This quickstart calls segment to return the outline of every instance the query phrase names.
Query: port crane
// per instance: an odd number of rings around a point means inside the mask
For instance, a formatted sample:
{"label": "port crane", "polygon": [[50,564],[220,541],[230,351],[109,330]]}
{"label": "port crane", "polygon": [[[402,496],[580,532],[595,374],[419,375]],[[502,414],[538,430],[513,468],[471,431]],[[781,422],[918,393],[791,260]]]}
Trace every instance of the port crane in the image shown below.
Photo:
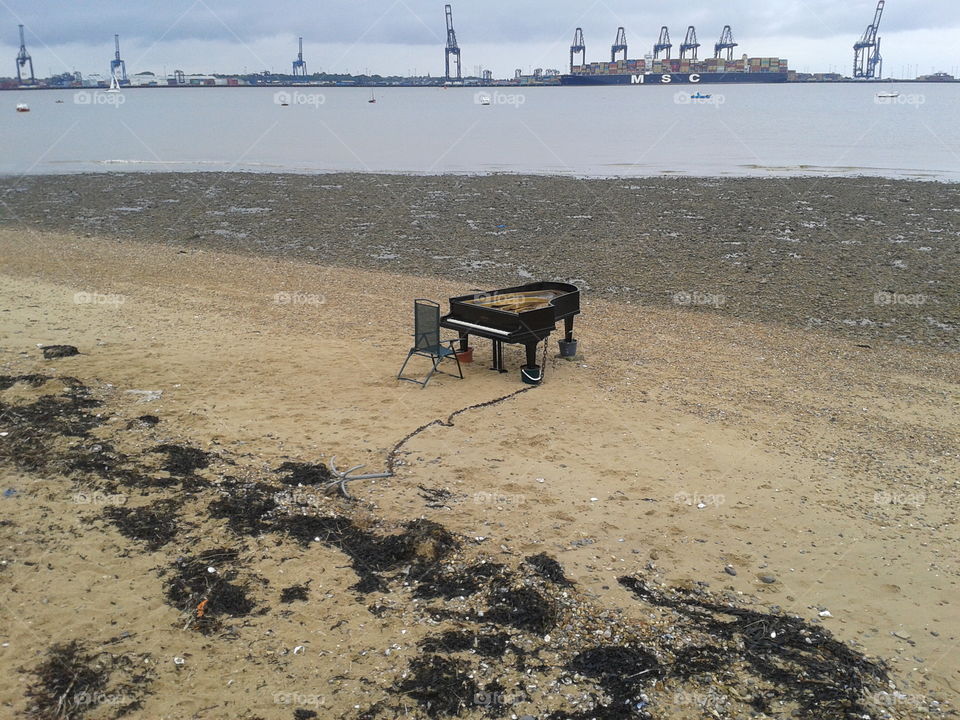
{"label": "port crane", "polygon": [[684,41],[680,46],[680,58],[682,59],[686,57],[688,51],[691,51],[691,59],[695,61],[697,60],[697,52],[700,45],[697,40],[695,27],[691,25],[688,27]]}
{"label": "port crane", "polygon": [[654,50],[653,55],[654,59],[658,59],[661,51],[665,51],[665,59],[669,60],[672,47],[672,44],[670,40],[669,31],[667,26],[662,26],[658,40],[653,49]]}
{"label": "port crane", "polygon": [[624,63],[627,59],[628,47],[624,27],[619,27],[617,33],[615,41],[611,48],[611,62],[616,62],[617,58],[617,54],[622,52]]}
{"label": "port crane", "polygon": [[115,55],[113,60],[111,60],[110,65],[111,76],[116,77],[118,82],[127,82],[128,79],[126,69],[125,63],[121,58],[119,39],[119,35],[115,33]]}
{"label": "port crane", "polygon": [[[19,85],[26,84],[35,85],[35,79],[31,56],[27,52],[25,46],[24,29],[24,25],[19,25],[20,47],[16,60],[17,68],[17,79]],[[23,76],[22,69],[29,64],[29,83],[25,83]]]}
{"label": "port crane", "polygon": [[461,70],[461,51],[457,41],[453,23],[452,10],[451,5],[447,4],[445,7],[447,38],[445,50],[445,76],[447,81],[451,81],[450,66],[450,60],[451,56],[455,57],[456,65],[456,78],[458,81],[462,79]]}
{"label": "port crane", "polygon": [[715,53],[714,57],[720,59],[724,49],[726,52],[726,60],[732,61],[734,48],[739,44],[734,41],[731,25],[724,25],[719,42],[715,44]]}
{"label": "port crane", "polygon": [[855,53],[853,74],[854,78],[875,79],[878,75],[882,77],[882,58],[880,52],[880,39],[877,35],[886,0],[879,0],[873,21],[867,28],[862,37],[854,46]]}
{"label": "port crane", "polygon": [[303,37],[298,37],[299,49],[297,59],[292,62],[292,73],[294,77],[307,77],[307,67],[306,63],[303,59]]}
{"label": "port crane", "polygon": [[570,66],[571,72],[573,71],[575,55],[580,54],[581,56],[581,65],[586,65],[586,48],[582,28],[577,27],[575,31],[573,42],[570,48]]}

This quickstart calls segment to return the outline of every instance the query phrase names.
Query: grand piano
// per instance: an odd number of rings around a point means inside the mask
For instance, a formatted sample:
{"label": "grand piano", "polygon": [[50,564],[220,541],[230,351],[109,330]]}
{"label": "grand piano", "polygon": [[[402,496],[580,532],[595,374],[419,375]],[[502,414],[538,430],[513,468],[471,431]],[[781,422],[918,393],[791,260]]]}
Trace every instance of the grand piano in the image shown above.
{"label": "grand piano", "polygon": [[537,345],[551,334],[560,320],[564,321],[564,339],[560,341],[561,354],[569,356],[576,354],[576,342],[573,336],[573,317],[580,313],[580,289],[572,284],[552,282],[537,282],[524,285],[450,298],[450,312],[441,318],[441,326],[458,332],[460,337],[460,351],[468,351],[470,335],[487,338],[493,341],[493,369],[503,372],[502,343],[523,344],[526,348],[526,364],[520,371],[524,382],[537,385],[542,379],[542,369],[536,363]]}

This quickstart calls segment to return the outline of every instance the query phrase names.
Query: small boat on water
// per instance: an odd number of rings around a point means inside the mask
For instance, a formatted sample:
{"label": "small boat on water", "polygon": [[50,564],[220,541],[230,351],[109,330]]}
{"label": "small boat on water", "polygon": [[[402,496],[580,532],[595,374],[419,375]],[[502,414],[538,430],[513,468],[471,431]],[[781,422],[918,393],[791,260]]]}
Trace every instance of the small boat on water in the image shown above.
{"label": "small boat on water", "polygon": [[701,94],[699,91],[695,94],[690,96],[692,100],[693,99],[695,100],[704,99],[710,99],[712,95],[706,94],[707,95]]}
{"label": "small boat on water", "polygon": [[480,97],[480,104],[484,106],[490,106],[492,101],[490,97],[485,95]]}
{"label": "small boat on water", "polygon": [[887,92],[881,92],[876,94],[876,97],[881,98],[895,98],[899,97],[900,93],[895,91],[889,91]]}
{"label": "small boat on water", "polygon": [[372,104],[376,104],[377,100],[373,92],[371,92],[371,95],[369,101],[368,99],[368,103]]}
{"label": "small boat on water", "polygon": [[30,110],[29,106],[25,103],[18,103],[16,106],[16,111],[19,112],[29,112]]}
{"label": "small boat on water", "polygon": [[55,104],[62,104],[65,102],[61,99],[59,99],[55,101]]}

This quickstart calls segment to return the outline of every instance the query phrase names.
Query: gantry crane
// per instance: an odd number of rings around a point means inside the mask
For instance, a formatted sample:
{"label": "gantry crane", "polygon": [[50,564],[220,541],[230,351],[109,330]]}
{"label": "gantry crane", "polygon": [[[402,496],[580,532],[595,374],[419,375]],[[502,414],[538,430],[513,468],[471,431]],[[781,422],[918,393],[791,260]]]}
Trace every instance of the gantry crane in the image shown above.
{"label": "gantry crane", "polygon": [[653,55],[654,59],[658,59],[661,51],[665,51],[665,59],[669,60],[672,47],[672,44],[670,40],[669,31],[667,26],[663,26],[661,29],[659,38],[653,49]]}
{"label": "gantry crane", "polygon": [[854,46],[855,53],[853,74],[854,78],[875,79],[878,75],[882,78],[882,58],[880,54],[880,39],[877,35],[886,0],[879,0],[873,22],[868,26],[860,40]]}
{"label": "gantry crane", "polygon": [[[20,49],[16,59],[18,85],[28,84],[32,85],[35,84],[35,79],[31,56],[27,52],[25,46],[24,29],[24,25],[19,25],[20,45]],[[29,83],[25,82],[23,76],[22,69],[29,64]]]}
{"label": "gantry crane", "polygon": [[611,62],[616,62],[618,53],[622,52],[624,61],[627,60],[628,47],[624,27],[618,27],[616,38],[611,48]]}
{"label": "gantry crane", "polygon": [[115,56],[110,62],[110,66],[111,76],[116,77],[118,82],[127,82],[128,79],[126,70],[125,63],[121,58],[119,39],[119,35],[115,33]]}
{"label": "gantry crane", "polygon": [[307,77],[307,67],[306,63],[303,59],[303,37],[298,37],[299,49],[297,59],[292,62],[292,73],[294,77]]}
{"label": "gantry crane", "polygon": [[727,55],[726,60],[733,61],[733,50],[739,44],[734,41],[731,25],[724,25],[719,42],[715,44],[715,53],[714,57],[718,59],[721,58],[721,54],[725,50]]}
{"label": "gantry crane", "polygon": [[581,56],[581,65],[586,65],[586,48],[582,28],[578,27],[575,31],[573,42],[570,48],[570,66],[571,72],[573,71],[575,55],[580,54]]}
{"label": "gantry crane", "polygon": [[684,41],[680,47],[680,57],[681,59],[686,57],[688,51],[692,51],[691,58],[693,61],[697,60],[697,51],[700,46],[697,40],[695,27],[691,25],[688,27]]}
{"label": "gantry crane", "polygon": [[445,8],[447,32],[447,38],[445,50],[445,76],[447,81],[451,81],[450,66],[450,60],[451,56],[455,57],[456,63],[456,78],[458,81],[462,79],[461,70],[461,52],[457,42],[456,36],[453,24],[452,11],[451,5],[447,4]]}

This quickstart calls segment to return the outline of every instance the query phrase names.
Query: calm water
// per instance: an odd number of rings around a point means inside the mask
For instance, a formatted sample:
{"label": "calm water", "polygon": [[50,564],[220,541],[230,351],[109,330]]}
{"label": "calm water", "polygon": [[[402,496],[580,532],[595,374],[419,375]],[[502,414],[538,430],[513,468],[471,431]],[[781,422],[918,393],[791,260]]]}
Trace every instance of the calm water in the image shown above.
{"label": "calm water", "polygon": [[[370,104],[370,90],[342,88],[283,89],[290,106],[282,107],[275,99],[276,90],[255,88],[133,89],[114,97],[101,91],[0,92],[1,174],[105,171],[233,170],[279,172],[372,171],[414,173],[537,173],[582,176],[646,176],[667,173],[706,176],[861,174],[959,181],[960,169],[960,85],[912,84],[876,86],[840,85],[560,88],[482,90],[491,100],[489,107],[477,103],[475,89],[377,89],[377,103]],[[893,89],[902,95],[883,104],[874,95]],[[31,113],[15,113],[17,102],[28,102]],[[711,94],[710,100],[690,101],[690,93]]]}

